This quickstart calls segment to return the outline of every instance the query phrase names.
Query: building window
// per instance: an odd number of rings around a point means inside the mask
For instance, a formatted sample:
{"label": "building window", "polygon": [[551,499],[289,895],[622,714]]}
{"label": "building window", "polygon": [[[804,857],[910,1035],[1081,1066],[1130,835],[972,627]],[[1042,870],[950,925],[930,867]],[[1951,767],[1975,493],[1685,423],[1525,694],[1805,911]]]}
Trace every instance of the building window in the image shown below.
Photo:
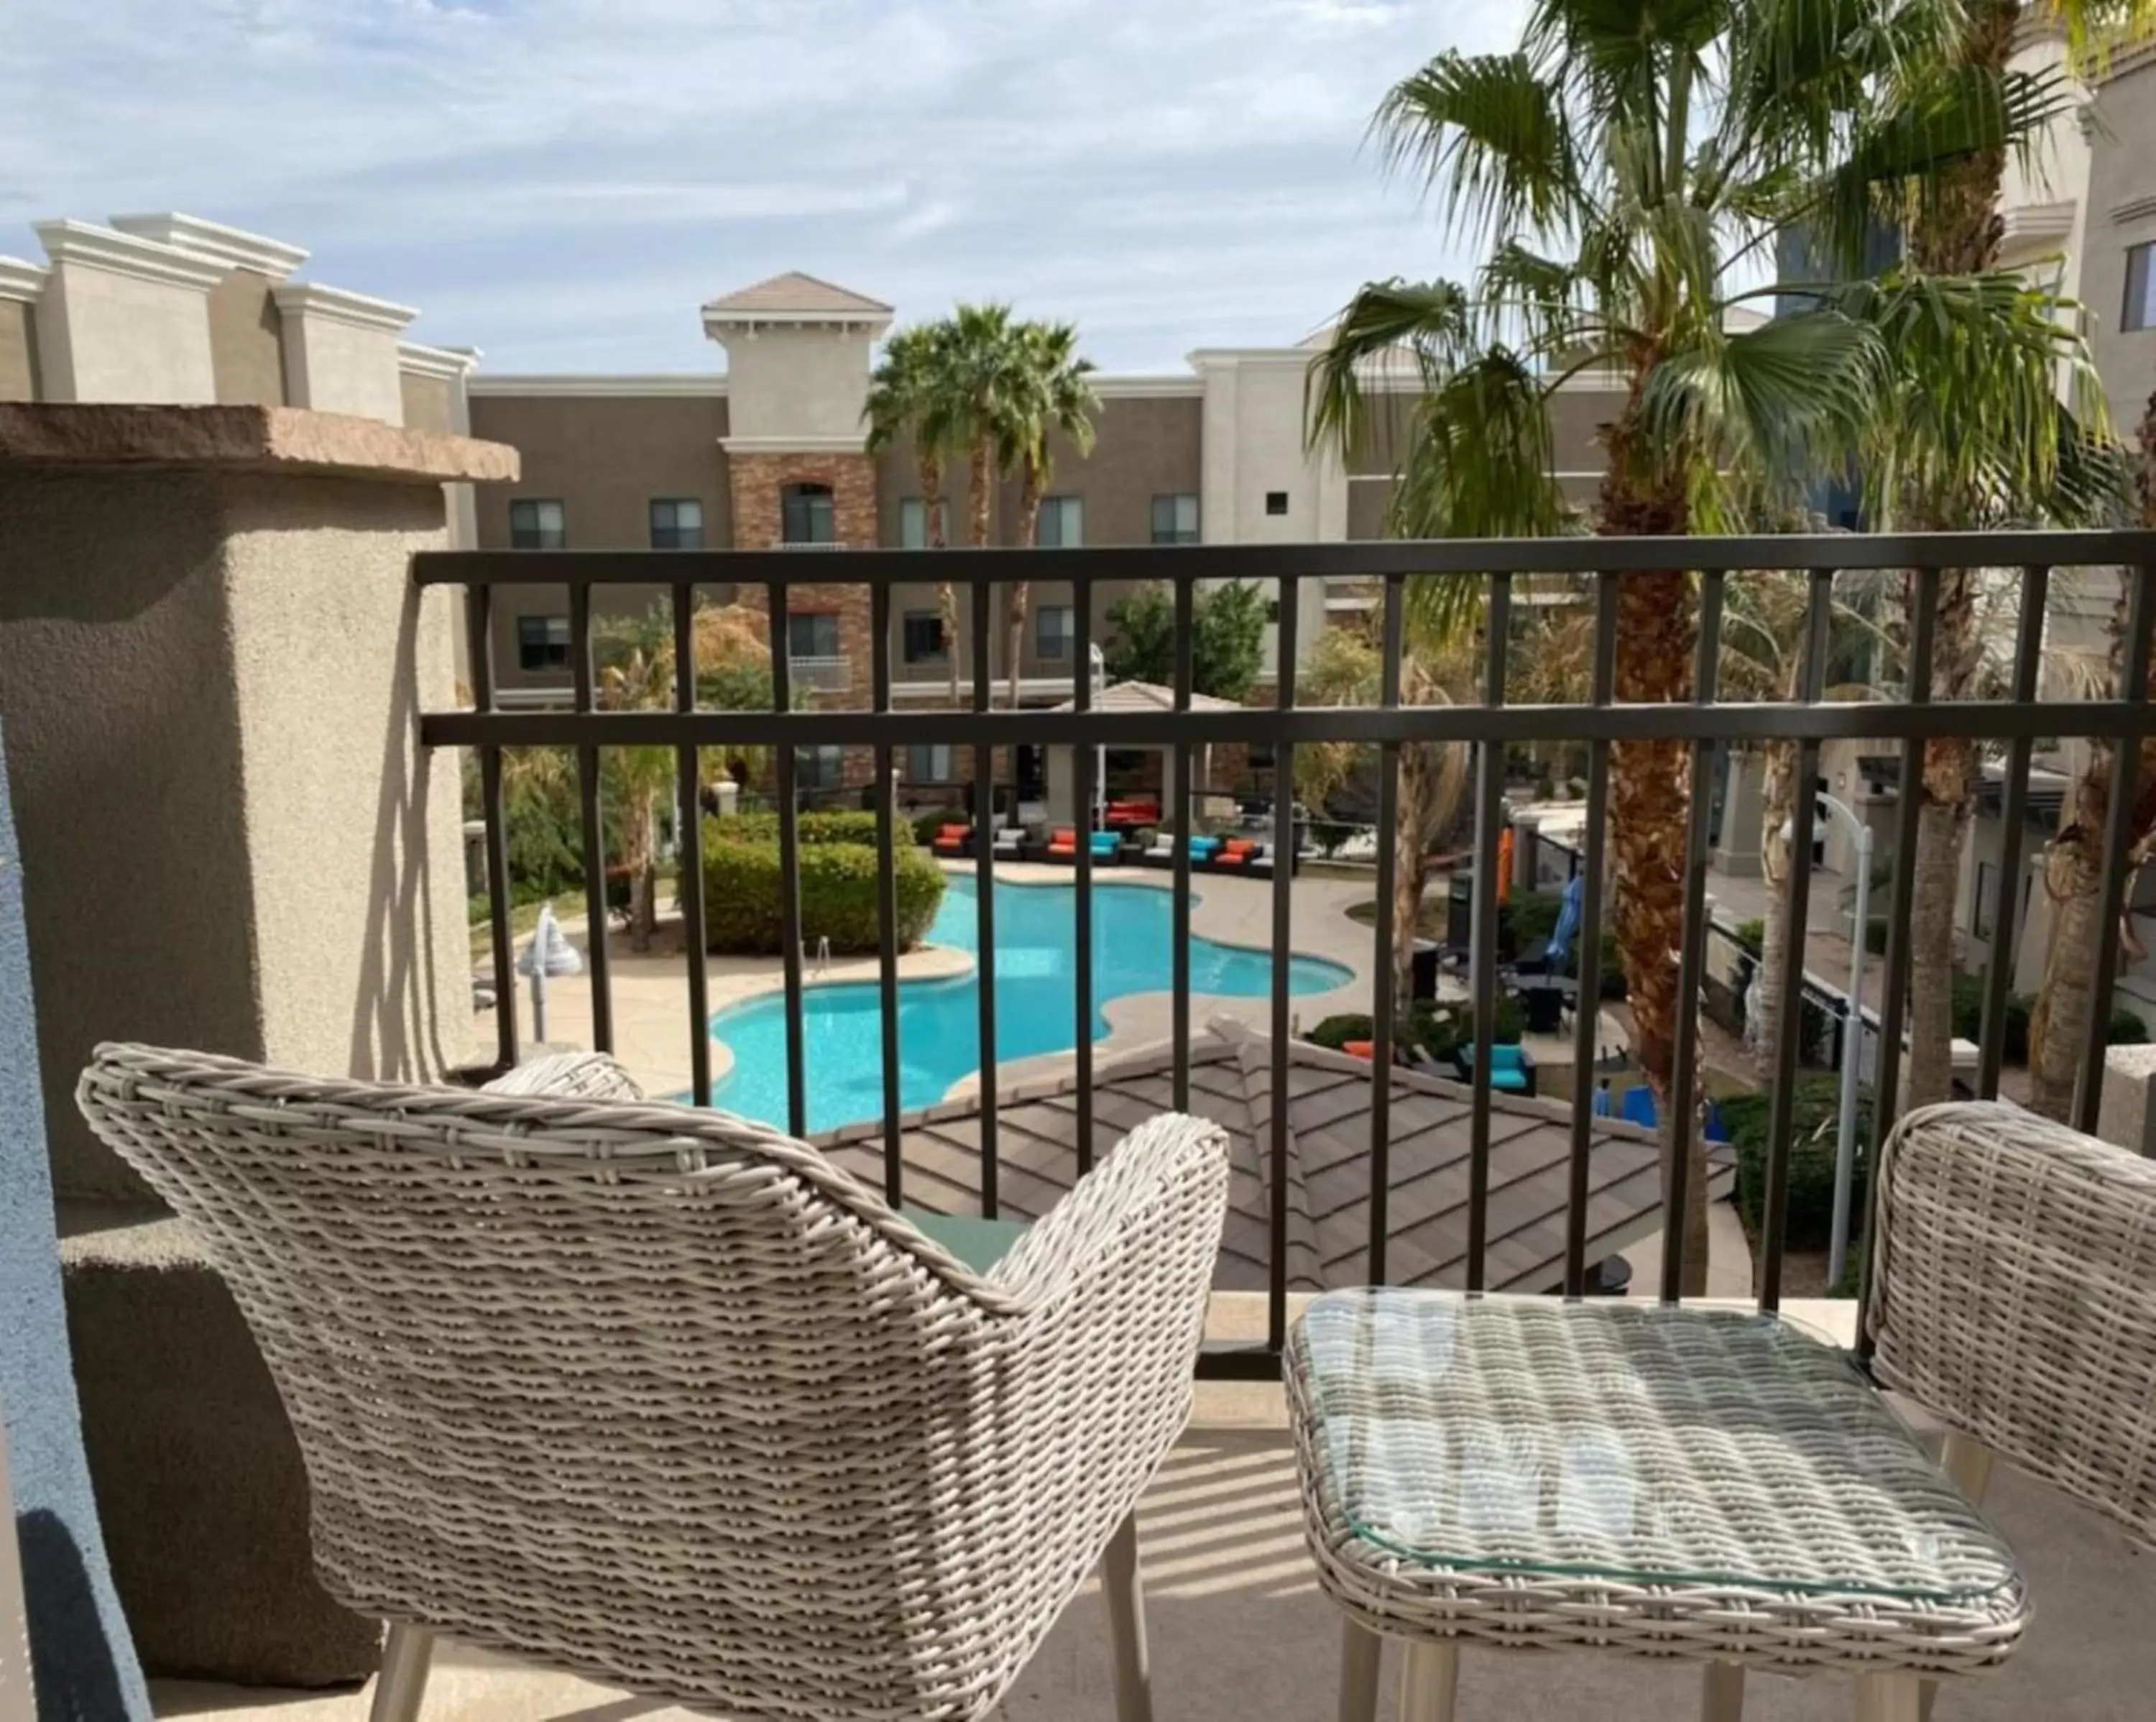
{"label": "building window", "polygon": [[1270,516],[1285,516],[1288,513],[1289,500],[1288,492],[1285,491],[1270,491],[1265,493],[1265,513]]}
{"label": "building window", "polygon": [[[900,547],[919,549],[929,547],[926,500],[918,496],[902,497],[900,506]],[[949,499],[937,499],[937,519],[940,541],[947,546],[951,542]]]}
{"label": "building window", "polygon": [[844,780],[844,749],[837,744],[795,748],[796,789],[825,789],[842,787]]}
{"label": "building window", "polygon": [[839,615],[828,612],[794,612],[788,616],[788,630],[790,655],[795,659],[831,659],[839,656]]}
{"label": "building window", "polygon": [[835,542],[833,497],[829,486],[819,484],[798,484],[785,487],[782,493],[782,518],[783,542],[788,544]]}
{"label": "building window", "polygon": [[1193,544],[1199,542],[1198,496],[1193,493],[1156,494],[1152,500],[1152,542],[1155,544]]}
{"label": "building window", "polygon": [[567,616],[521,615],[516,620],[519,669],[528,673],[568,669],[571,661],[571,630]]}
{"label": "building window", "polygon": [[916,611],[905,612],[902,621],[904,661],[908,664],[941,663],[946,657],[946,645],[943,619],[937,611]]}
{"label": "building window", "polygon": [[519,549],[559,549],[566,547],[566,524],[564,504],[557,499],[513,499],[509,505],[511,547]]}
{"label": "building window", "polygon": [[1082,498],[1063,496],[1042,498],[1036,523],[1035,544],[1042,547],[1076,547],[1083,543],[1082,516]]}
{"label": "building window", "polygon": [[1068,656],[1073,629],[1073,607],[1067,605],[1047,605],[1036,610],[1036,653],[1041,660],[1061,660]]}
{"label": "building window", "polygon": [[2126,332],[2156,329],[2156,242],[2146,242],[2129,247],[2127,253],[2126,294],[2121,326]]}
{"label": "building window", "polygon": [[702,502],[695,499],[654,499],[649,505],[650,547],[660,550],[704,548]]}
{"label": "building window", "polygon": [[953,781],[952,750],[948,745],[932,744],[912,744],[906,749],[906,775],[909,781],[917,784],[942,784]]}

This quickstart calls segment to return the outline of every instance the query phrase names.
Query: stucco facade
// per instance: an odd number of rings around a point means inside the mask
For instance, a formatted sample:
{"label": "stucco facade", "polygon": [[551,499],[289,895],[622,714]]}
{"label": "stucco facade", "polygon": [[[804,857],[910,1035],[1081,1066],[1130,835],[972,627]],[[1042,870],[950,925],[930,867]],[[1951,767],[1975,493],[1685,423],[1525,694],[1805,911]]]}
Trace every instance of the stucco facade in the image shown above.
{"label": "stucco facade", "polygon": [[2092,317],[2092,347],[2116,424],[2130,434],[2156,395],[2156,317],[2138,331],[2124,327],[2129,253],[2133,247],[2156,244],[2156,48],[2121,57],[2110,76],[2094,92],[2087,144],[2089,158],[2086,253],[2082,264],[2082,290]]}

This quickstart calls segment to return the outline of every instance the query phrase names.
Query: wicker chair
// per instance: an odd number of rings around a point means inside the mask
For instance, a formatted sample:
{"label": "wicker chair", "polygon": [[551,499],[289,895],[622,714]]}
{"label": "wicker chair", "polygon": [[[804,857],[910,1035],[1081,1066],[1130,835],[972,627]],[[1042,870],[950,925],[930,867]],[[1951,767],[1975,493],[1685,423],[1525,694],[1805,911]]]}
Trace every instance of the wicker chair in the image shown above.
{"label": "wicker chair", "polygon": [[1145,1123],[985,1273],[975,1273],[813,1149],[750,1121],[641,1099],[608,1060],[554,1060],[480,1092],[319,1080],[198,1053],[106,1045],[81,1078],[78,1102],[94,1128],[188,1221],[228,1283],[279,1385],[307,1464],[316,1571],[341,1602],[392,1622],[372,1714],[380,1722],[416,1716],[437,1632],[703,1709],[769,1719],[976,1719],[993,1708],[1093,1567],[1105,1575],[1122,1722],[1150,1716],[1132,1509],[1185,1421],[1228,1185],[1224,1137],[1213,1123],[1168,1114]]}

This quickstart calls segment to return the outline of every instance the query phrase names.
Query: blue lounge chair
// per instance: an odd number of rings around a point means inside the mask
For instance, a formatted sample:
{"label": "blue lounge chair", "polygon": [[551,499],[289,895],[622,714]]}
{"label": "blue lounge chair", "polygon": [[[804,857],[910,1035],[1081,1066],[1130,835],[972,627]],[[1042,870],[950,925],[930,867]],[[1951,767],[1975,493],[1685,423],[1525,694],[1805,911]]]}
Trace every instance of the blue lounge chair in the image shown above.
{"label": "blue lounge chair", "polygon": [[1090,846],[1092,858],[1096,861],[1116,861],[1121,858],[1121,837],[1114,830],[1101,830],[1091,833]]}
{"label": "blue lounge chair", "polygon": [[1517,1093],[1532,1093],[1532,1079],[1522,1047],[1516,1044],[1500,1044],[1491,1046],[1490,1052],[1490,1083],[1493,1091]]}
{"label": "blue lounge chair", "polygon": [[1658,1113],[1652,1088],[1643,1082],[1625,1092],[1622,1101],[1621,1116],[1625,1120],[1650,1129],[1658,1128]]}

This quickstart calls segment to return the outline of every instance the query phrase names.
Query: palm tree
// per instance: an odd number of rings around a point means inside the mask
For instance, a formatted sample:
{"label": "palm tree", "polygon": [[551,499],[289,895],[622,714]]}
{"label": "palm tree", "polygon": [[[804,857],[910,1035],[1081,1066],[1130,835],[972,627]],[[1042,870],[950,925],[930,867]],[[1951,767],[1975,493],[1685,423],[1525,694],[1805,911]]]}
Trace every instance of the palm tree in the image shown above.
{"label": "palm tree", "polygon": [[[1548,396],[1575,375],[1594,371],[1617,386],[1594,525],[1604,536],[1676,534],[1729,527],[1763,500],[1789,496],[1865,416],[1873,395],[1901,362],[1883,332],[1917,303],[1976,342],[1996,299],[1912,275],[1856,289],[1824,286],[1789,315],[1731,333],[1732,306],[1776,290],[1745,287],[1759,256],[1829,204],[1999,141],[2013,117],[1989,85],[1948,102],[1912,75],[1960,16],[1932,0],[1735,0],[1673,10],[1633,0],[1539,0],[1514,54],[1439,56],[1391,91],[1374,122],[1391,161],[1428,173],[1455,227],[1491,247],[1473,287],[1394,280],[1363,288],[1312,368],[1313,433],[1358,444],[1366,428],[1365,370],[1389,363],[1414,367],[1424,384],[1390,524],[1405,536],[1479,535],[1557,530],[1563,513],[1551,473]],[[1706,1283],[1706,1182],[1695,1120],[1672,1117],[1677,977],[1689,789],[1685,744],[1632,741],[1612,747],[1611,829],[1617,934],[1630,986],[1635,1051],[1666,1115],[1665,1166],[1689,1156],[1685,1292]],[[1692,576],[1677,569],[1622,575],[1617,601],[1617,698],[1659,705],[1689,699],[1697,621]]]}
{"label": "palm tree", "polygon": [[[955,442],[963,409],[957,389],[953,325],[947,320],[908,328],[889,338],[872,376],[863,414],[869,426],[868,451],[878,454],[909,435],[912,440],[923,506],[926,546],[933,550],[945,547],[943,483],[946,456]],[[961,670],[957,604],[954,585],[947,579],[939,583],[939,601],[953,706],[959,701]]]}
{"label": "palm tree", "polygon": [[[1001,465],[1016,465],[1020,475],[1019,542],[1028,546],[1035,542],[1040,504],[1053,475],[1051,437],[1058,432],[1069,440],[1081,459],[1090,453],[1094,440],[1093,418],[1101,404],[1090,380],[1095,365],[1076,353],[1076,330],[1070,324],[1026,322],[1017,328],[1017,377],[1002,429]],[[1010,588],[1008,623],[1009,702],[1013,710],[1019,707],[1022,644],[1029,599],[1029,582],[1017,581]]]}

